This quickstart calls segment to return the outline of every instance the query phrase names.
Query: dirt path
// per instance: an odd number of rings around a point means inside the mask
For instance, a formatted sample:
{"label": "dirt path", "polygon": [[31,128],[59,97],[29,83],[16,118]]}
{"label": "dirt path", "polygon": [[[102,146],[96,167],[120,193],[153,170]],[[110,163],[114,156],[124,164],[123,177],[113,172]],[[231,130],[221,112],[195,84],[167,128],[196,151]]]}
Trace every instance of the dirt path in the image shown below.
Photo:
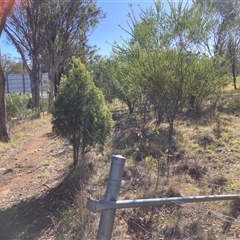
{"label": "dirt path", "polygon": [[[3,157],[0,161],[0,239],[26,238],[29,237],[29,225],[39,218],[39,214],[35,218],[31,219],[40,208],[44,200],[43,198],[62,181],[65,176],[66,170],[69,163],[66,151],[60,140],[54,137],[50,122],[38,129],[19,146]],[[44,228],[45,224],[42,224],[41,221],[30,231],[33,234],[40,231],[39,227]],[[46,224],[46,217],[48,213],[49,206],[43,206],[45,210],[40,213],[38,212],[45,219],[44,221]],[[26,209],[30,213],[26,214]],[[34,201],[41,199],[41,201]]]}

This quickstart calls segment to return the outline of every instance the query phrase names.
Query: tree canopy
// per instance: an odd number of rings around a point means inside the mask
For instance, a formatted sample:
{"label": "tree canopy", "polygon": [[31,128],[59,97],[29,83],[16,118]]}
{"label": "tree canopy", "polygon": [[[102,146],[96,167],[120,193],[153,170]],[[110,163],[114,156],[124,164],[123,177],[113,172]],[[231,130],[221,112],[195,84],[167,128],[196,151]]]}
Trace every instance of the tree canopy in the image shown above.
{"label": "tree canopy", "polygon": [[19,74],[26,73],[26,71],[23,65],[23,63],[21,59],[19,58],[13,57],[9,54],[4,54],[1,56],[2,64],[2,65],[4,73],[9,74]]}
{"label": "tree canopy", "polygon": [[[169,140],[173,133],[174,121],[181,109],[186,105],[192,111],[196,113],[201,111],[203,101],[209,100],[213,101],[217,99],[222,89],[229,81],[227,74],[227,69],[224,64],[224,59],[219,55],[210,56],[205,50],[205,45],[201,42],[208,37],[208,34],[212,27],[213,23],[211,18],[202,18],[205,13],[195,2],[191,5],[183,1],[176,3],[169,2],[170,12],[165,10],[160,1],[156,1],[154,6],[146,10],[141,9],[141,12],[137,19],[133,11],[129,15],[129,22],[130,30],[124,30],[130,35],[130,39],[125,39],[122,45],[115,43],[113,54],[109,60],[105,60],[105,67],[101,67],[102,70],[108,68],[112,75],[102,80],[111,79],[111,86],[114,97],[127,104],[131,114],[133,111],[133,106],[139,103],[145,107],[148,103],[153,106],[156,112],[157,124],[159,124],[165,119],[169,124]],[[102,60],[101,66],[104,64]]]}
{"label": "tree canopy", "polygon": [[54,95],[57,91],[61,74],[66,74],[69,69],[71,58],[73,56],[80,57],[85,63],[89,57],[93,55],[95,51],[88,43],[89,35],[99,22],[104,16],[103,12],[96,5],[96,1],[83,1],[67,0],[61,1],[55,0],[47,1],[19,0],[16,5],[6,24],[5,31],[10,40],[20,54],[25,67],[30,75],[33,100],[33,107],[39,108],[39,74],[42,64],[48,71],[50,80],[50,104],[52,102]]}

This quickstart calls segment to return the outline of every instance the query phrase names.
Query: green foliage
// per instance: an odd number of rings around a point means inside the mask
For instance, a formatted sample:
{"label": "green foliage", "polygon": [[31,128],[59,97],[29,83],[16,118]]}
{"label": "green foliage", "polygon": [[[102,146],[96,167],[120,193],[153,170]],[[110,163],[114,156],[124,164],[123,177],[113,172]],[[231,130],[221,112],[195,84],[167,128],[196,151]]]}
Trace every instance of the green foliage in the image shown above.
{"label": "green foliage", "polygon": [[101,58],[96,61],[89,66],[89,71],[90,71],[93,78],[93,80],[96,86],[101,89],[104,95],[107,102],[112,102],[112,100],[116,97],[114,94],[114,85],[112,79],[113,67],[112,69],[113,63],[113,59],[109,58]]}
{"label": "green foliage", "polygon": [[[8,121],[11,121],[11,119],[16,118],[18,119],[33,118],[39,114],[39,110],[33,109],[32,106],[31,101],[32,103],[32,99],[29,94],[22,94],[16,93],[12,93],[10,94],[6,94],[6,103],[7,115]],[[46,111],[47,103],[47,99],[44,98],[40,98],[40,111],[42,112]]]}
{"label": "green foliage", "polygon": [[115,97],[119,99],[127,105],[129,110],[129,113],[133,113],[134,108],[137,102],[141,95],[141,91],[137,76],[135,74],[135,67],[132,61],[133,60],[130,55],[126,54],[121,55],[115,56],[115,61],[114,61],[112,78],[113,78],[114,91]]}
{"label": "green foliage", "polygon": [[206,54],[206,46],[202,43],[209,37],[209,33],[213,25],[211,14],[203,18],[205,12],[199,5],[194,3],[190,5],[182,1],[175,3],[169,2],[170,12],[165,11],[161,4],[158,0],[154,6],[144,11],[142,8],[138,21],[133,12],[129,15],[130,23],[130,31],[125,30],[130,36],[130,40],[125,40],[123,45],[121,46],[116,43],[111,58],[100,60],[93,71],[95,78],[101,87],[106,89],[106,96],[111,95],[111,99],[116,98],[127,104],[130,114],[138,103],[142,104],[141,109],[145,117],[146,109],[150,104],[154,107],[158,125],[165,119],[169,124],[169,140],[172,136],[174,122],[180,110],[187,106],[189,110],[195,114],[201,111],[205,103],[210,102],[214,107],[223,87],[224,87],[231,81],[227,75],[227,69],[223,66],[224,58],[218,55],[212,57]]}
{"label": "green foliage", "polygon": [[98,60],[98,61],[91,65],[90,69],[93,76],[94,81],[97,87],[98,87],[102,90],[107,101],[110,102],[114,99],[117,98],[128,106],[130,114],[132,113],[136,102],[140,94],[140,93],[136,79],[132,73],[134,73],[131,68],[132,64],[131,63],[131,59],[124,55],[120,56],[114,55],[107,59],[102,58]]}
{"label": "green foliage", "polygon": [[6,97],[5,101],[6,101],[7,116],[10,121],[11,118],[15,118],[26,115],[28,102],[29,101],[29,97],[26,95],[21,95],[17,93],[13,93],[11,94],[7,94]]}
{"label": "green foliage", "polygon": [[43,112],[47,112],[48,102],[49,101],[48,98],[40,97],[40,112],[45,113]]}
{"label": "green foliage", "polygon": [[3,54],[1,57],[3,70],[5,74],[21,74],[26,73],[26,71],[23,66],[22,60],[15,57],[13,57],[9,54]]}
{"label": "green foliage", "polygon": [[95,86],[91,76],[87,71],[85,66],[77,58],[73,58],[72,70],[70,70],[69,77],[63,77],[59,89],[57,96],[53,104],[52,118],[53,129],[57,134],[68,139],[73,146],[74,156],[74,165],[77,166],[80,153],[83,155],[88,151],[97,143],[103,145],[107,137],[110,133],[113,125],[113,121],[111,117],[111,114],[105,103],[103,94],[101,90]]}
{"label": "green foliage", "polygon": [[46,98],[41,97],[40,100],[40,110],[39,110],[32,108],[32,99],[30,95],[28,94],[11,93],[6,95],[5,99],[6,101],[7,117],[9,121],[14,118],[21,119],[32,118],[36,117],[39,113],[39,111],[43,113],[47,110],[48,99]]}
{"label": "green foliage", "polygon": [[191,71],[193,82],[192,90],[191,94],[195,97],[195,101],[193,103],[193,110],[196,112],[200,111],[202,106],[203,102],[207,100],[211,101],[211,103],[215,105],[216,102],[219,97],[222,90],[230,82],[230,78],[227,75],[224,68],[221,67],[221,63],[219,59],[212,59],[206,56],[202,56],[194,59],[191,58],[192,67]]}
{"label": "green foliage", "polygon": [[158,123],[159,125],[165,116],[169,124],[169,140],[172,137],[174,121],[179,111],[189,99],[195,99],[191,103],[192,110],[196,111],[201,108],[203,101],[216,100],[219,95],[222,88],[229,82],[225,70],[221,64],[223,60],[219,57],[211,58],[210,56],[206,56],[201,45],[201,39],[206,38],[206,29],[209,29],[211,25],[208,18],[203,20],[201,13],[195,4],[190,6],[181,1],[178,4],[170,3],[170,13],[166,12],[161,6],[160,2],[155,3],[155,8],[151,8],[145,11],[141,10],[140,21],[137,21],[133,13],[129,16],[132,23],[131,33],[132,41],[126,41],[123,46],[116,45],[115,50],[116,59],[120,60],[115,70],[114,79],[117,79],[119,84],[118,89],[123,89],[124,96],[130,96],[136,101],[137,97],[146,97],[155,108]]}

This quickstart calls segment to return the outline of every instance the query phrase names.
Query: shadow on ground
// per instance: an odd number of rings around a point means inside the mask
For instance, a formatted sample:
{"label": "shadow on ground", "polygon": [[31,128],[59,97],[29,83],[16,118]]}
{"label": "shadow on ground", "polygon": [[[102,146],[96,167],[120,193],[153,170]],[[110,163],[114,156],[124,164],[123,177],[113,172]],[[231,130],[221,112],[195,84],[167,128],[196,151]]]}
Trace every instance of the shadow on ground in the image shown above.
{"label": "shadow on ground", "polygon": [[29,200],[21,202],[7,209],[0,211],[0,240],[19,239],[35,239],[41,235],[42,233],[52,229],[55,223],[59,216],[59,212],[63,210],[73,202],[78,190],[77,185],[80,186],[74,178],[73,169],[68,174],[57,187],[51,189],[40,198],[32,198]]}

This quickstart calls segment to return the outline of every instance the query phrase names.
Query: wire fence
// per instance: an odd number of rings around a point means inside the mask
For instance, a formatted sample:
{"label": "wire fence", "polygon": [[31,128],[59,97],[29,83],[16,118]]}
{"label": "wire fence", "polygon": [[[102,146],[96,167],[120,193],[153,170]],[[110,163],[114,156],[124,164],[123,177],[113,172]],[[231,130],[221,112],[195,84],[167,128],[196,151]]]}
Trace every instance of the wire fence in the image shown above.
{"label": "wire fence", "polygon": [[[149,198],[129,200],[117,200],[117,197],[112,196],[110,200],[105,197],[108,195],[109,186],[113,187],[113,183],[119,186],[116,182],[115,178],[110,176],[116,176],[116,174],[112,174],[111,172],[115,163],[113,161],[110,169],[106,193],[104,200],[95,200],[88,197],[87,204],[87,208],[94,213],[101,211],[101,219],[99,225],[97,239],[111,239],[113,223],[116,209],[122,209],[122,213],[117,218],[117,225],[121,224],[124,221],[129,230],[133,224],[136,228],[132,231],[137,234],[143,230],[145,237],[155,233],[151,231],[157,226],[153,224],[155,221],[153,216],[160,216],[164,221],[162,224],[161,228],[169,227],[170,235],[165,238],[167,239],[173,233],[181,228],[183,232],[180,234],[189,234],[187,228],[191,228],[192,223],[196,222],[199,229],[207,228],[206,230],[207,234],[213,233],[213,226],[216,227],[214,234],[223,234],[228,232],[232,225],[239,225],[240,223],[239,215],[240,201],[239,203],[240,194],[232,194],[233,191],[239,193],[240,189],[229,186],[223,184],[195,181],[204,194],[204,196],[169,197],[163,198]],[[139,209],[131,212],[126,210],[129,208],[137,208]],[[223,202],[223,200],[233,200],[230,204]],[[172,207],[160,207],[163,205],[172,205]],[[215,193],[216,188],[222,191]],[[231,195],[225,195],[227,192],[231,192]],[[121,165],[119,159],[117,166]],[[215,188],[213,194],[211,188]],[[135,237],[140,238],[142,237],[136,235]],[[213,201],[218,201],[215,203],[210,203]],[[140,231],[135,231],[137,227]],[[119,185],[121,180],[119,177]],[[165,233],[168,235],[167,230]],[[223,193],[224,195],[218,195]]]}

